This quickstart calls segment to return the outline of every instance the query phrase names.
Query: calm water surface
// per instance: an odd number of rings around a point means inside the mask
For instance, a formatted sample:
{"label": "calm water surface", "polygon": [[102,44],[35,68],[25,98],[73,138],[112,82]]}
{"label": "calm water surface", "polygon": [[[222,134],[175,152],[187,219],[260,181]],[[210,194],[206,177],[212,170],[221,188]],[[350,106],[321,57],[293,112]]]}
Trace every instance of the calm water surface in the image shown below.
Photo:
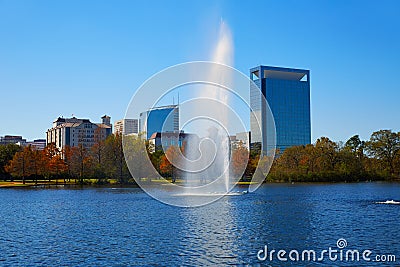
{"label": "calm water surface", "polygon": [[[374,266],[372,262],[361,262],[351,263],[326,261],[320,262],[300,262],[259,261],[256,253],[266,245],[270,249],[299,250],[310,249],[321,251],[330,247],[337,248],[336,242],[340,237],[347,240],[347,249],[372,250],[374,254],[395,254],[397,263],[387,263],[386,266],[400,266],[400,205],[383,205],[375,202],[394,199],[400,201],[400,184],[370,183],[338,184],[265,185],[254,193],[238,196],[226,197],[213,204],[198,208],[176,208],[157,202],[138,189],[113,189],[109,188],[95,189],[0,189],[0,266],[241,266],[343,266]],[[376,262],[375,267],[384,265]]]}

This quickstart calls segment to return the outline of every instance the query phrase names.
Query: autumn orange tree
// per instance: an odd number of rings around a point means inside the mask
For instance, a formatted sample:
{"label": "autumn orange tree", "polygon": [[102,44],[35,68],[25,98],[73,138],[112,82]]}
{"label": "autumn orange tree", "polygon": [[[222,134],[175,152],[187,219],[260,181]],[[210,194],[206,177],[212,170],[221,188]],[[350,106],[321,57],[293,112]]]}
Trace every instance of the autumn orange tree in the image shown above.
{"label": "autumn orange tree", "polygon": [[163,175],[164,177],[167,176],[171,177],[172,175],[172,165],[167,158],[165,154],[161,156],[160,167],[159,166],[160,171]]}
{"label": "autumn orange tree", "polygon": [[65,168],[66,174],[69,180],[72,176],[73,154],[72,148],[69,146],[65,146],[62,150],[61,152],[63,160],[65,164]]}
{"label": "autumn orange tree", "polygon": [[50,181],[53,177],[58,178],[58,176],[63,175],[64,175],[64,183],[66,177],[65,177],[67,170],[67,166],[66,162],[62,159],[61,153],[54,143],[51,143],[46,146],[44,150],[43,149],[44,164],[43,164],[45,167],[43,172],[45,177]]}
{"label": "autumn orange tree", "polygon": [[93,167],[93,175],[100,180],[103,180],[106,176],[105,163],[106,159],[106,143],[104,139],[102,128],[101,129],[100,127],[95,129],[94,134],[94,138],[95,142],[91,148],[90,149],[90,153],[92,160],[93,164],[92,169]]}
{"label": "autumn orange tree", "polygon": [[21,151],[16,153],[11,161],[6,165],[5,170],[13,176],[22,178],[24,185],[27,178],[33,176],[36,182],[37,182],[39,176],[43,175],[44,165],[43,156],[42,152],[37,150],[33,150],[31,146],[27,146]]}
{"label": "autumn orange tree", "polygon": [[25,154],[27,148],[22,151],[15,153],[14,157],[9,162],[5,167],[6,172],[10,173],[13,177],[21,177],[24,184],[25,184],[25,178],[30,175],[28,171],[29,170],[28,161],[26,153]]}
{"label": "autumn orange tree", "polygon": [[76,147],[71,147],[69,153],[70,153],[69,157],[69,163],[70,163],[69,167],[71,171],[71,175],[74,177],[79,179],[79,183],[83,183],[84,176],[88,174],[90,165],[89,167],[90,160],[89,156],[90,156],[87,149],[83,144],[80,144]]}
{"label": "autumn orange tree", "polygon": [[232,152],[232,156],[231,160],[232,168],[233,173],[236,178],[240,179],[244,173],[249,160],[249,152],[246,147],[242,144],[240,144],[235,148],[234,148]]}
{"label": "autumn orange tree", "polygon": [[165,175],[171,177],[173,182],[175,182],[177,176],[179,176],[180,172],[178,168],[173,165],[174,161],[176,164],[177,160],[178,162],[179,156],[182,152],[179,147],[170,145],[172,146],[169,146],[164,155],[162,155],[161,160],[160,167],[160,171]]}

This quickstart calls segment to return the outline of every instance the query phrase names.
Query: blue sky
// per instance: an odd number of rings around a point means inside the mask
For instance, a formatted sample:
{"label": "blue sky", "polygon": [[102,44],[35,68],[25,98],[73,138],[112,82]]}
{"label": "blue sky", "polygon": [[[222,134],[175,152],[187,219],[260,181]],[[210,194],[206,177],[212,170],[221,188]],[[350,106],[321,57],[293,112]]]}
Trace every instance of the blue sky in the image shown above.
{"label": "blue sky", "polygon": [[23,135],[26,139],[43,138],[55,117],[75,115],[97,121],[106,113],[114,120],[122,118],[130,99],[137,88],[150,76],[171,65],[194,60],[207,60],[218,33],[218,28],[221,17],[228,23],[233,34],[235,50],[235,68],[245,73],[258,64],[311,69],[312,141],[321,136],[327,136],[336,141],[346,140],[355,133],[367,140],[373,131],[380,129],[400,130],[399,124],[400,112],[399,104],[400,94],[398,78],[400,55],[400,1],[353,1],[349,0],[321,1],[102,1],[24,1],[0,0],[0,135],[11,134]]}

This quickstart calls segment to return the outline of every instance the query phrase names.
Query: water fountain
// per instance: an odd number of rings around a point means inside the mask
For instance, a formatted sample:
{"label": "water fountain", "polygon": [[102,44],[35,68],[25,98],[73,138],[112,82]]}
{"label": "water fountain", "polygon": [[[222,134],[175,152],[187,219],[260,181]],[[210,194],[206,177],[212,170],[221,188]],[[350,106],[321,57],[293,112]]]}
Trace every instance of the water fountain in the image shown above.
{"label": "water fountain", "polygon": [[[171,141],[171,132],[164,136],[170,140],[164,140],[175,146],[187,142],[182,146],[183,153],[178,149],[173,149],[165,154],[170,163],[175,166],[172,170],[174,177],[178,178],[177,183],[171,183],[161,175],[155,167],[146,151],[145,142],[134,142],[129,138],[123,138],[124,148],[124,153],[130,173],[140,187],[152,197],[167,204],[184,207],[190,207],[201,206],[212,202],[226,195],[240,195],[245,192],[234,192],[234,188],[241,177],[247,165],[246,155],[233,154],[240,156],[238,165],[238,157],[232,157],[232,153],[238,151],[231,147],[230,135],[247,132],[246,122],[250,116],[255,116],[250,107],[249,85],[251,81],[248,76],[231,67],[233,63],[233,45],[231,33],[226,23],[221,20],[217,41],[210,57],[210,61],[187,62],[164,69],[147,80],[137,89],[127,109],[126,117],[133,117],[150,107],[157,106],[161,98],[178,92],[181,97],[179,103],[179,120],[180,130],[185,131],[184,135],[174,131],[175,139]],[[249,192],[254,191],[262,182],[265,177],[258,165],[254,177],[253,189],[249,186]],[[263,99],[261,92],[256,97]],[[163,134],[161,134],[161,142],[163,145]],[[136,147],[140,148],[138,152]]]}
{"label": "water fountain", "polygon": [[[231,192],[230,157],[231,152],[228,128],[229,128],[229,95],[228,91],[215,85],[204,84],[196,97],[196,103],[191,104],[191,108],[202,110],[206,109],[214,113],[211,120],[208,116],[203,116],[198,119],[197,129],[207,129],[207,133],[199,139],[193,139],[188,141],[185,156],[189,160],[185,162],[184,173],[186,184],[186,192],[180,195],[194,196],[237,195],[243,194],[240,192]],[[225,22],[221,20],[218,38],[214,51],[213,50],[211,61],[229,66],[233,66],[233,44],[232,35],[229,28]],[[217,68],[210,68],[209,73],[211,79],[219,84],[226,84],[231,77],[221,74]],[[217,120],[215,114],[218,114]]]}

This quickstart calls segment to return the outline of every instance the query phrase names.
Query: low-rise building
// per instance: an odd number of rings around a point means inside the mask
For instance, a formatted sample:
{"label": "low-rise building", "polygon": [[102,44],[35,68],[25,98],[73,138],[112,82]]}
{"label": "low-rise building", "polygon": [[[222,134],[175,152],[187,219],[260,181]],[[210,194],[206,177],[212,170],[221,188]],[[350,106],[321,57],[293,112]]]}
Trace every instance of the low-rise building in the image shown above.
{"label": "low-rise building", "polygon": [[46,146],[46,139],[37,139],[33,141],[30,141],[26,142],[27,147],[28,146],[30,146],[34,149],[39,150],[44,150],[44,149]]}
{"label": "low-rise building", "polygon": [[3,136],[5,137],[0,137],[0,145],[15,144],[19,145],[20,146],[25,146],[26,144],[26,139],[23,139],[22,136],[8,135]]}
{"label": "low-rise building", "polygon": [[[198,135],[181,132],[180,133],[166,132],[162,133],[160,132],[156,132],[151,135],[151,136],[148,141],[150,145],[150,152],[152,153],[159,150],[164,150],[164,153],[170,146],[174,146],[181,147],[185,145],[185,142],[189,142],[189,138],[196,138],[197,136]],[[193,140],[191,140],[191,143],[193,143]]]}
{"label": "low-rise building", "polygon": [[21,136],[9,135],[7,135],[3,137],[0,137],[0,145],[15,144],[21,146],[21,147],[30,146],[34,149],[38,150],[42,150],[45,148],[46,144],[46,139],[37,139],[33,141],[28,141]]}

